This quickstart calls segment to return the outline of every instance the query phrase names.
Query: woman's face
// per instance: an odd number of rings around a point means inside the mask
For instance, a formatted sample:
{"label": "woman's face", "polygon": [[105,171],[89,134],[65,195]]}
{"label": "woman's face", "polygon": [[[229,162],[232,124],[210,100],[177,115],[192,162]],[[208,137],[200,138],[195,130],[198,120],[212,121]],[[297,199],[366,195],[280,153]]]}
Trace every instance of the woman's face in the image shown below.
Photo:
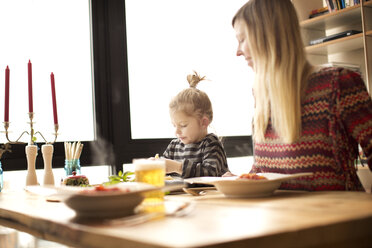
{"label": "woman's face", "polygon": [[244,21],[237,19],[234,24],[234,29],[236,33],[236,37],[238,41],[237,56],[244,56],[245,59],[250,67],[253,69],[253,61],[250,52],[248,44],[248,37],[246,25]]}

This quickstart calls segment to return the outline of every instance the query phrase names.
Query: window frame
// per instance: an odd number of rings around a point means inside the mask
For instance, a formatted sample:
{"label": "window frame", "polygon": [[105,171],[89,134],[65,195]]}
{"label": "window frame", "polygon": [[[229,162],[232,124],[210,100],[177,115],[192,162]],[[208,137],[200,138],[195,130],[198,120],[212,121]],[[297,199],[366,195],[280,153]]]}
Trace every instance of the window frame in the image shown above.
{"label": "window frame", "polygon": [[[171,139],[132,139],[131,134],[128,69],[126,34],[125,15],[125,0],[91,0],[92,41],[93,45],[93,92],[93,103],[95,122],[95,141],[84,142],[84,150],[80,158],[82,166],[101,165],[111,165],[112,173],[116,174],[122,167],[123,163],[131,163],[133,158],[150,157],[165,150]],[[228,157],[249,156],[253,154],[251,136],[229,136],[223,137],[223,143]],[[27,170],[27,164],[24,145],[12,145],[12,153],[3,154],[2,163],[5,170]],[[54,145],[53,168],[62,168],[64,164],[64,142],[56,142]],[[107,149],[112,151],[98,162],[95,158],[97,149],[103,150]],[[40,153],[36,161],[36,169],[43,169],[43,160]]]}

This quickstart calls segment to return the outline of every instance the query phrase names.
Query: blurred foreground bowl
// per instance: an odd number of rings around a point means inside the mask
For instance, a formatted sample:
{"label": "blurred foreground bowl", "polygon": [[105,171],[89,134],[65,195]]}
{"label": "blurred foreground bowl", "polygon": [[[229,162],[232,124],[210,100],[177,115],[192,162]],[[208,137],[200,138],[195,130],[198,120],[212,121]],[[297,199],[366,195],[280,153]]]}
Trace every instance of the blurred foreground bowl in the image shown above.
{"label": "blurred foreground bowl", "polygon": [[361,180],[362,185],[367,193],[371,193],[372,187],[372,171],[369,170],[368,166],[362,166],[358,165],[357,175],[358,175],[360,182]]}

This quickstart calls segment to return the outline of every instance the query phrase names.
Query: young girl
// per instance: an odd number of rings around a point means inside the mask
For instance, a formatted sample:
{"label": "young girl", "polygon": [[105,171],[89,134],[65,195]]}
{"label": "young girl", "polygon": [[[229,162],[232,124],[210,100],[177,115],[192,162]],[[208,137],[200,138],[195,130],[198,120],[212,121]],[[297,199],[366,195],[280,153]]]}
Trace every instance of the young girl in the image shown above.
{"label": "young girl", "polygon": [[210,100],[206,93],[195,88],[199,82],[205,79],[205,77],[201,77],[196,73],[193,75],[186,76],[190,86],[191,87],[180,92],[177,96],[173,98],[169,105],[171,121],[174,127],[177,138],[171,141],[163,155],[166,160],[166,173],[176,174],[184,178],[207,176],[220,176],[229,171],[227,163],[226,156],[223,146],[216,135],[212,133],[208,133],[208,127],[213,119],[213,112]]}

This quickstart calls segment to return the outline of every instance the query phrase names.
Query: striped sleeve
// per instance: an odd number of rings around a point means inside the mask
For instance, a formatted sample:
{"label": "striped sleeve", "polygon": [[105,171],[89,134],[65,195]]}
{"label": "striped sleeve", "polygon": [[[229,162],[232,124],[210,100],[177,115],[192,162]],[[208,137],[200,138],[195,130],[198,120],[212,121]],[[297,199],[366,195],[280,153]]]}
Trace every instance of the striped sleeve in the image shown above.
{"label": "striped sleeve", "polygon": [[217,136],[213,134],[208,134],[205,139],[198,143],[194,144],[185,145],[178,141],[174,140],[170,143],[164,153],[164,157],[182,162],[182,178],[198,177],[207,176],[221,176],[228,171],[227,161],[225,152],[222,143],[219,141]]}
{"label": "striped sleeve", "polygon": [[339,114],[345,126],[347,133],[362,147],[363,151],[367,158],[368,165],[371,171],[372,169],[372,102],[365,85],[359,74],[345,70],[340,73],[339,88]]}
{"label": "striped sleeve", "polygon": [[173,140],[171,143],[169,143],[166,149],[163,154],[163,157],[168,159],[172,159],[170,157],[170,151],[172,148],[172,144]]}
{"label": "striped sleeve", "polygon": [[185,178],[193,177],[212,176],[221,176],[228,171],[225,152],[221,142],[218,139],[218,137],[210,133],[204,140],[200,146],[199,151],[195,151],[194,155],[198,159],[185,159],[183,166],[183,172],[182,177]]}

